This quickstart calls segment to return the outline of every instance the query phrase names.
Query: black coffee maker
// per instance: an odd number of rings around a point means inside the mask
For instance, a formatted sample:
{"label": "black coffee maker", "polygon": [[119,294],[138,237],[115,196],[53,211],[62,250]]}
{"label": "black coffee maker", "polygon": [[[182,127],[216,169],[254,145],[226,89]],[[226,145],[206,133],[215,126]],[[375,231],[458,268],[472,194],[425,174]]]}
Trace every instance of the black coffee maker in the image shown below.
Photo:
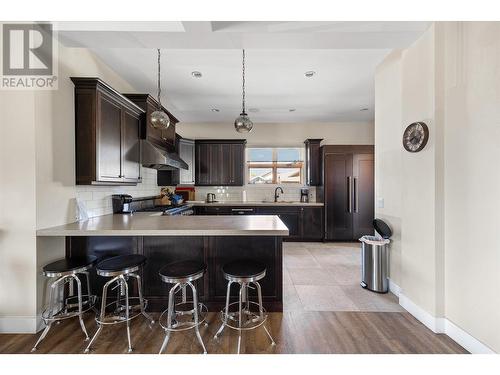
{"label": "black coffee maker", "polygon": [[309,189],[307,188],[301,188],[300,202],[304,203],[308,203],[309,201]]}

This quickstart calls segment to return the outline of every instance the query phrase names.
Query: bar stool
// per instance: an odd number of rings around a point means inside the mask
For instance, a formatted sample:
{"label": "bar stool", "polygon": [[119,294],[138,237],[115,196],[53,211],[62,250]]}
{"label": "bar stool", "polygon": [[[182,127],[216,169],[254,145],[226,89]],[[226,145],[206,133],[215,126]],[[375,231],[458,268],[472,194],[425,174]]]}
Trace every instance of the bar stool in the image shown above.
{"label": "bar stool", "polygon": [[[222,325],[214,336],[216,340],[226,326],[238,331],[238,349],[237,353],[240,354],[241,338],[242,332],[255,329],[262,326],[270,340],[272,345],[276,345],[270,333],[264,324],[267,320],[267,316],[263,307],[261,287],[258,281],[264,278],[266,274],[266,266],[259,262],[251,260],[237,260],[224,265],[222,268],[224,278],[228,281],[225,307],[221,312]],[[239,292],[239,298],[237,302],[230,303],[230,291],[232,283],[238,283],[240,287]],[[257,290],[258,302],[250,301],[248,289],[255,289],[249,284],[253,284]],[[231,306],[238,304],[238,310],[230,312]],[[257,311],[252,311],[252,307],[257,307]]]}
{"label": "bar stool", "polygon": [[[188,260],[170,263],[160,269],[159,274],[162,281],[169,284],[174,284],[169,292],[168,307],[160,316],[159,321],[160,326],[165,330],[165,337],[159,353],[160,354],[166,349],[170,336],[171,332],[185,331],[193,328],[205,354],[207,353],[206,349],[199,331],[199,326],[205,322],[207,309],[205,305],[198,302],[198,297],[197,290],[193,282],[203,277],[206,271],[206,265],[201,262]],[[191,288],[193,297],[193,301],[187,301],[186,286]],[[180,303],[175,303],[175,294],[180,290],[182,294],[182,298]],[[192,309],[188,308],[192,305]],[[205,326],[209,325],[205,323]]]}
{"label": "bar stool", "polygon": [[[96,267],[97,275],[105,277],[113,277],[104,285],[103,290],[100,314],[96,316],[96,320],[98,328],[92,339],[85,350],[87,354],[105,325],[112,325],[122,323],[126,323],[127,327],[128,352],[132,352],[130,329],[130,321],[141,314],[154,325],[154,321],[145,311],[147,300],[143,299],[142,292],[141,278],[136,272],[146,263],[146,257],[138,254],[132,254],[113,257],[100,262]],[[138,297],[129,297],[129,288],[127,281],[131,277],[137,280]],[[108,288],[116,282],[114,289],[118,289],[116,302],[107,303]],[[106,315],[106,308],[116,305],[114,311],[110,314]],[[138,304],[131,306],[131,300],[138,300]],[[121,301],[123,296],[124,304]]]}
{"label": "bar stool", "polygon": [[[44,330],[31,351],[36,351],[39,344],[46,336],[54,322],[58,323],[63,320],[78,316],[81,328],[88,341],[89,337],[83,321],[83,313],[94,307],[96,296],[91,294],[89,275],[89,271],[94,265],[96,261],[96,257],[88,256],[90,257],[82,257],[66,258],[50,263],[43,267],[43,275],[50,278],[57,278],[51,285],[49,295],[49,307],[42,312],[42,319],[46,325]],[[63,287],[69,283],[69,296],[59,302],[56,287]],[[81,282],[78,276],[80,274],[86,276],[87,294],[82,295],[82,291]],[[77,284],[77,296],[74,295],[73,282]],[[54,310],[60,307],[57,311]]]}

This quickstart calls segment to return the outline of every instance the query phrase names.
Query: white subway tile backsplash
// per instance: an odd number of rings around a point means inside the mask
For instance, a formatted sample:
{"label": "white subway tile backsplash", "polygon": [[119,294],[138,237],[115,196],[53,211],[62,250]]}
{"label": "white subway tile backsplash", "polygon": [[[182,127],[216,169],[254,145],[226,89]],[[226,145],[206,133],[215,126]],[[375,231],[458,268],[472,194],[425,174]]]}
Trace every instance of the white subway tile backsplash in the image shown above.
{"label": "white subway tile backsplash", "polygon": [[[136,186],[76,186],[77,198],[83,201],[87,209],[89,218],[113,213],[111,196],[114,194],[129,194],[135,197],[159,195],[161,187],[157,186],[156,174],[156,170],[146,168],[142,168],[142,182]],[[274,191],[277,185],[264,186],[262,185],[246,185],[242,187],[195,187],[196,191],[196,200],[205,200],[207,193],[215,193],[218,201],[243,201],[243,191],[246,191],[247,201],[261,201],[265,200],[270,201],[274,201]],[[288,186],[283,184],[284,194],[280,195],[280,200],[291,201],[299,201],[301,185]],[[309,187],[310,195],[310,201],[315,203],[315,187]]]}
{"label": "white subway tile backsplash", "polygon": [[[216,199],[220,201],[243,201],[243,191],[246,191],[247,201],[252,201],[259,202],[264,200],[269,201],[274,201],[274,192],[277,185],[263,186],[246,185],[242,187],[196,187],[196,200],[205,200],[207,193],[212,193],[216,194]],[[280,195],[280,200],[289,201],[300,201],[300,189],[304,186],[298,185],[290,186],[280,185],[285,193]],[[316,192],[315,187],[309,187],[310,202],[315,202]]]}
{"label": "white subway tile backsplash", "polygon": [[141,172],[142,178],[142,182],[136,186],[90,186],[86,185],[76,186],[76,197],[83,201],[87,209],[89,217],[92,217],[104,215],[112,213],[112,201],[111,196],[114,194],[129,194],[134,197],[159,195],[160,191],[160,187],[157,184],[156,176],[157,174],[156,170],[146,168],[142,168]]}

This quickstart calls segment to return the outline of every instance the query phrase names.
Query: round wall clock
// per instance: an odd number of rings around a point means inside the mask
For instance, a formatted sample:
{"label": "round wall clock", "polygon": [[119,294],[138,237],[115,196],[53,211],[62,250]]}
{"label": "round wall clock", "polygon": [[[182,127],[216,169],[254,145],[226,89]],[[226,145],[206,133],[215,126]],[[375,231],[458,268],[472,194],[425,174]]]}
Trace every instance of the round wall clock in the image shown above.
{"label": "round wall clock", "polygon": [[418,152],[422,150],[426,146],[429,136],[429,130],[426,124],[422,122],[416,122],[409,125],[405,130],[403,136],[403,145],[406,150],[410,152]]}

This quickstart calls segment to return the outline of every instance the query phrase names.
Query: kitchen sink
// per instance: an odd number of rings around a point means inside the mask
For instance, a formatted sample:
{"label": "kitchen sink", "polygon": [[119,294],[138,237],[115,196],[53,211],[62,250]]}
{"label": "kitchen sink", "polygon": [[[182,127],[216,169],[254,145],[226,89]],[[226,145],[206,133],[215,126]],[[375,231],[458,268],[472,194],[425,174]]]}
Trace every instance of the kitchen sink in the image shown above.
{"label": "kitchen sink", "polygon": [[280,201],[276,202],[272,201],[263,200],[262,203],[280,204],[286,203],[290,204],[293,203],[297,203],[299,202],[293,201]]}

